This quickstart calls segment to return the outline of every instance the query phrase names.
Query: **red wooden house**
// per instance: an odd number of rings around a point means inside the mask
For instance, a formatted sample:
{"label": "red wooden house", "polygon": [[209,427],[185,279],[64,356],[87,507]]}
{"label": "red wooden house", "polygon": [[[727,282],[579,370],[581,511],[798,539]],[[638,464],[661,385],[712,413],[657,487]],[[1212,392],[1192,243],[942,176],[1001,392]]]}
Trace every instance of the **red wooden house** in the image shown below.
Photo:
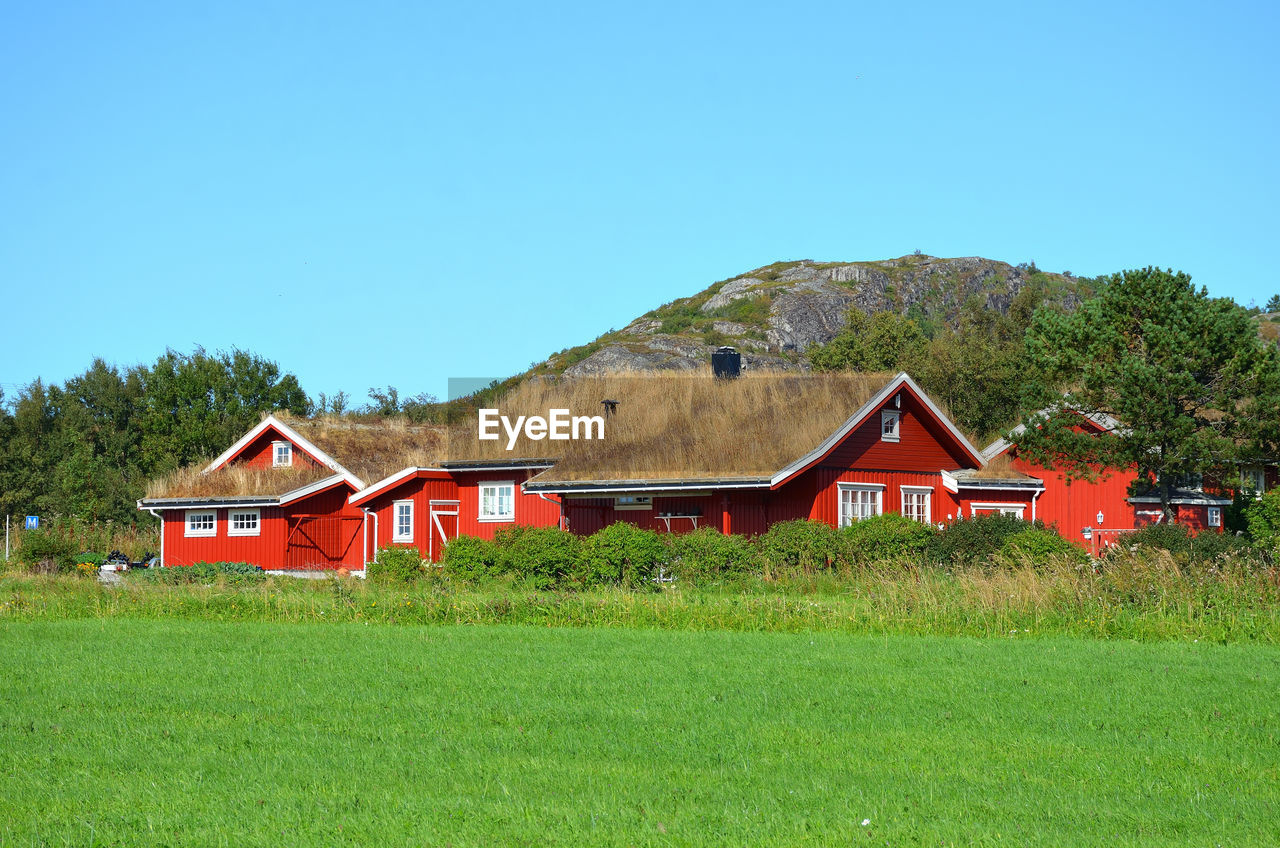
{"label": "red wooden house", "polygon": [[[163,517],[162,561],[169,566],[205,560],[243,560],[274,569],[363,568],[381,546],[409,545],[434,562],[459,534],[490,538],[504,526],[558,526],[584,536],[619,520],[667,533],[710,526],[727,533],[758,535],[780,520],[811,519],[837,526],[890,511],[937,525],[997,511],[1053,525],[1066,537],[1095,550],[1118,534],[1156,519],[1159,502],[1127,493],[1134,474],[1119,471],[1096,482],[1068,482],[1063,474],[1022,461],[1004,438],[980,452],[908,375],[758,373],[723,379],[707,374],[663,373],[529,380],[498,402],[497,412],[519,422],[557,409],[600,420],[598,436],[557,440],[543,428],[515,427],[499,439],[482,440],[479,415],[446,432],[439,428],[268,417],[204,469],[185,470],[157,483],[138,506]],[[1175,496],[1179,524],[1220,529],[1225,497],[1181,490]],[[1103,439],[1115,422],[1084,420],[1082,424]]]}
{"label": "red wooden house", "polygon": [[[1125,533],[1163,520],[1159,496],[1129,494],[1138,475],[1135,469],[1098,469],[1095,480],[1070,480],[1064,471],[1051,469],[1018,456],[1017,449],[1009,439],[1000,438],[982,451],[988,467],[1005,467],[1040,480],[1045,488],[1038,517],[1063,536],[1097,553]],[[1232,502],[1232,498],[1197,489],[1177,488],[1169,502],[1174,509],[1176,522],[1195,531],[1222,532],[1224,511]],[[1077,429],[1098,438],[1105,438],[1122,425],[1110,416],[1081,416]],[[1008,435],[1014,437],[1025,429],[1020,425]]]}
{"label": "red wooden house", "polygon": [[460,533],[490,538],[499,528],[519,524],[562,527],[584,536],[619,520],[667,533],[711,526],[723,532],[756,535],[781,520],[804,518],[840,525],[883,512],[900,512],[922,522],[940,523],[996,510],[1033,518],[1040,481],[1017,473],[982,474],[982,455],[908,375],[754,374],[731,380],[715,379],[709,374],[664,374],[589,378],[528,384],[499,404],[511,417],[552,409],[587,410],[607,399],[610,410],[603,439],[560,442],[551,456],[550,442],[521,436],[510,445],[479,443],[474,419],[449,437],[449,459],[433,467],[407,468],[351,496],[351,504],[369,512],[371,530],[366,554],[385,544],[413,544],[427,558],[438,559],[448,541]]}
{"label": "red wooden house", "polygon": [[364,513],[350,503],[351,495],[366,488],[366,481],[424,456],[435,458],[441,435],[431,428],[385,427],[320,419],[312,420],[268,416],[206,467],[183,469],[153,484],[138,506],[162,519],[161,562],[165,565],[188,565],[201,561],[245,561],[269,569],[364,568]]}

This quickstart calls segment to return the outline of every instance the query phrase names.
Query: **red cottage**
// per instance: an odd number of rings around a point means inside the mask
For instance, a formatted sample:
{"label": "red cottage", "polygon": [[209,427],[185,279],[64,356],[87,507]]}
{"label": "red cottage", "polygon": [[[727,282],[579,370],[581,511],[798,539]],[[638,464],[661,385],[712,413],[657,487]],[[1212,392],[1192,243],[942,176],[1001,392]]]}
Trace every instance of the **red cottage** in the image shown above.
{"label": "red cottage", "polygon": [[201,561],[245,561],[269,569],[364,568],[364,514],[349,502],[350,496],[366,487],[365,481],[420,457],[435,458],[441,435],[432,428],[388,427],[319,419],[311,420],[268,416],[206,467],[182,469],[152,484],[138,507],[162,518],[161,561],[163,565],[188,565]]}

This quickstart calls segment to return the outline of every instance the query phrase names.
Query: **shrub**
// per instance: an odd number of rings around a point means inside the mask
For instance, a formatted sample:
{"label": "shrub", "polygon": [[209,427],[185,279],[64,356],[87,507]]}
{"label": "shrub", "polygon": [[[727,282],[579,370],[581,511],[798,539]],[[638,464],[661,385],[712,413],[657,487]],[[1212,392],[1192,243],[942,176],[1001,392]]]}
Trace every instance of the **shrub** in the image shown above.
{"label": "shrub", "polygon": [[1001,550],[1007,538],[1035,525],[1016,516],[996,513],[955,521],[931,538],[926,552],[932,560],[948,565],[980,564],[990,562]]}
{"label": "shrub", "polygon": [[373,562],[368,565],[366,575],[368,579],[378,582],[391,583],[408,583],[416,580],[426,573],[426,565],[416,547],[398,546],[387,546],[379,549]]}
{"label": "shrub", "polygon": [[29,570],[38,573],[55,573],[72,571],[77,562],[76,554],[79,549],[73,536],[50,527],[42,527],[38,529],[22,531],[16,555],[17,560]]}
{"label": "shrub", "polygon": [[1126,544],[1130,547],[1148,547],[1167,551],[1176,554],[1189,554],[1191,538],[1188,528],[1183,525],[1162,523],[1148,525],[1131,534],[1124,534],[1116,544]]}
{"label": "shrub", "polygon": [[1083,549],[1062,537],[1052,529],[1039,525],[1031,525],[1004,538],[999,554],[1006,559],[1013,561],[1026,559],[1037,565],[1042,565],[1054,558],[1065,558],[1082,563],[1087,561],[1089,556]]}
{"label": "shrub", "polygon": [[579,538],[566,531],[551,527],[514,526],[496,532],[494,542],[498,551],[498,563],[500,571],[512,574],[539,589],[553,588],[563,582],[573,568],[580,545]]}
{"label": "shrub", "polygon": [[776,523],[756,540],[756,548],[765,565],[773,568],[809,571],[828,568],[839,558],[840,546],[838,532],[825,523],[801,519]]}
{"label": "shrub", "polygon": [[615,584],[632,588],[656,588],[658,584],[654,580],[658,575],[659,568],[665,566],[668,560],[667,548],[662,539],[656,532],[625,522],[616,522],[596,532],[582,544],[575,575],[583,585]]}
{"label": "shrub", "polygon": [[840,546],[843,554],[850,564],[858,565],[906,558],[919,559],[926,549],[931,539],[937,532],[931,524],[917,522],[898,513],[890,513],[858,521],[839,531]]}
{"label": "shrub", "polygon": [[704,527],[692,532],[674,535],[667,538],[673,576],[678,580],[694,585],[716,580],[729,579],[745,575],[755,567],[757,555],[750,543],[741,536],[723,534],[715,528]]}
{"label": "shrub", "polygon": [[463,535],[450,540],[444,549],[442,563],[445,573],[466,580],[476,580],[491,576],[498,572],[499,551],[492,541],[472,536]]}
{"label": "shrub", "polygon": [[190,566],[174,566],[128,571],[136,579],[150,580],[173,585],[181,584],[214,583],[220,578],[233,585],[265,581],[266,575],[262,568],[245,562],[219,562],[198,562]]}
{"label": "shrub", "polygon": [[1280,556],[1280,488],[1274,488],[1245,508],[1245,515],[1249,533],[1255,547],[1274,558]]}
{"label": "shrub", "polygon": [[1167,551],[1182,563],[1198,563],[1211,562],[1224,553],[1240,551],[1249,546],[1243,539],[1230,535],[1213,532],[1202,532],[1195,536],[1184,524],[1150,524],[1133,533],[1122,536],[1112,548],[1131,550],[1143,548]]}

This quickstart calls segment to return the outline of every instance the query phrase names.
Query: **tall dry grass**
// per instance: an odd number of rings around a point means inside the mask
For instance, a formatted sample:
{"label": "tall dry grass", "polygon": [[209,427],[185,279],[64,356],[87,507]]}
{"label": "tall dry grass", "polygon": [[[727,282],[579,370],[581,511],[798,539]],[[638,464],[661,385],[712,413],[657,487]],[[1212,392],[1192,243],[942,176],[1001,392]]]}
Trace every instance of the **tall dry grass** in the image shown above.
{"label": "tall dry grass", "polygon": [[436,466],[444,458],[445,434],[444,428],[432,425],[414,424],[401,417],[393,417],[372,421],[354,421],[335,416],[308,418],[277,416],[367,484],[371,484],[406,468],[416,466],[427,467]]}
{"label": "tall dry grass", "polygon": [[534,441],[521,434],[512,450],[508,450],[506,433],[494,442],[477,439],[478,421],[474,413],[448,434],[450,459],[558,458],[556,466],[550,473],[557,479],[650,479],[698,477],[766,477],[817,447],[888,382],[890,374],[799,374],[791,372],[752,372],[733,380],[718,380],[706,373],[667,372],[633,373],[526,381],[494,405],[514,423],[518,415],[547,417],[551,408],[568,409],[572,415],[594,416],[603,414],[602,400],[618,400],[617,412],[606,419],[603,440]]}
{"label": "tall dry grass", "polygon": [[237,464],[205,473],[207,462],[178,469],[161,478],[149,482],[146,491],[146,498],[181,498],[279,495],[335,475],[335,471],[323,466],[297,464],[287,468],[253,468]]}

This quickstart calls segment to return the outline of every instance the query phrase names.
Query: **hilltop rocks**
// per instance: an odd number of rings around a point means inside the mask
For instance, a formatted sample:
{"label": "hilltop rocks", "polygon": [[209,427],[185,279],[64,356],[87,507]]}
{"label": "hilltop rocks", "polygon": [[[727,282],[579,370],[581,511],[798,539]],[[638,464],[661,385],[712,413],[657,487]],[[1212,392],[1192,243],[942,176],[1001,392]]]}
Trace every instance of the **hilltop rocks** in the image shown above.
{"label": "hilltop rocks", "polygon": [[[920,316],[928,321],[955,326],[967,302],[1005,314],[1033,272],[1031,268],[975,257],[943,259],[918,254],[884,261],[853,263],[819,263],[808,260],[767,265],[635,320],[604,347],[565,370],[569,374],[589,374],[628,369],[705,369],[716,344],[734,344],[744,355],[744,367],[806,369],[804,353],[814,345],[827,343],[847,326],[847,313],[851,306],[869,314],[886,311]],[[1072,278],[1051,274],[1041,279],[1054,279],[1056,302],[1070,310],[1080,302]],[[744,299],[767,299],[768,309],[725,309]]]}
{"label": "hilltop rocks", "polygon": [[850,291],[831,284],[806,282],[792,290],[776,296],[771,307],[766,334],[768,342],[780,350],[802,352],[812,345],[828,341],[842,330],[847,324],[846,316],[848,308],[856,299]]}
{"label": "hilltop rocks", "polygon": [[766,281],[752,277],[743,277],[726,282],[718,292],[710,297],[701,308],[701,312],[708,315],[725,306],[737,300],[758,294],[751,289],[763,285]]}

